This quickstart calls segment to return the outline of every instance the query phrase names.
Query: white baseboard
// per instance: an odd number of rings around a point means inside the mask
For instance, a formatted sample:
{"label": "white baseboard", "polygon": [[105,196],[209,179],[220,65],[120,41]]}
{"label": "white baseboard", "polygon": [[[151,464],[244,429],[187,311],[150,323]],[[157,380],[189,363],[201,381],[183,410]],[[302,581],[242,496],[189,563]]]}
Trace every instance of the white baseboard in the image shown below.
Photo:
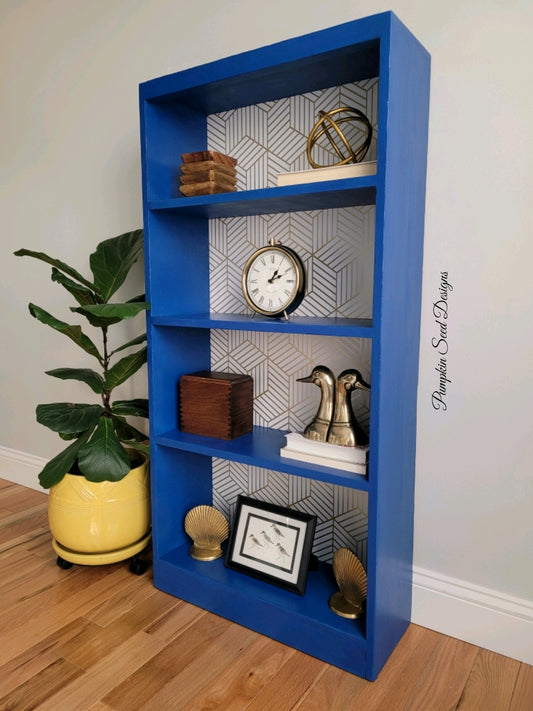
{"label": "white baseboard", "polygon": [[533,602],[489,589],[433,571],[415,567],[413,574],[413,592],[412,621],[417,624],[532,665],[533,661]]}
{"label": "white baseboard", "polygon": [[0,478],[46,493],[48,492],[40,486],[38,480],[38,475],[47,462],[46,459],[15,450],[6,447],[0,446]]}

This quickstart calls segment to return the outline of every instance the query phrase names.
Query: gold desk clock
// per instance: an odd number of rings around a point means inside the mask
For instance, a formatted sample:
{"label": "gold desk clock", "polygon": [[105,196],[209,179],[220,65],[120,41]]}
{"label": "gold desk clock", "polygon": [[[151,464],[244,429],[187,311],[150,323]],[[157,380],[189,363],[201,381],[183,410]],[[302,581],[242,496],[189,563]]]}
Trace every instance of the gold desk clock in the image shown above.
{"label": "gold desk clock", "polygon": [[306,287],[306,271],[302,261],[295,251],[272,238],[267,245],[254,252],[245,264],[242,276],[242,289],[246,300],[251,309],[257,313],[265,316],[277,318],[282,316],[287,320],[289,314],[297,308],[304,298]]}

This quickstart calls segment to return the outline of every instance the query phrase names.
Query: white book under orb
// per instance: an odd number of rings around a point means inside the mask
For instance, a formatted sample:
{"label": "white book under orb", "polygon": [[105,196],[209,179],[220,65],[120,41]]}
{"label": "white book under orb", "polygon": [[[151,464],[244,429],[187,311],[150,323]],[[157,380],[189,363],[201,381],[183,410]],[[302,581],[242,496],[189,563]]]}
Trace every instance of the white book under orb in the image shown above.
{"label": "white book under orb", "polygon": [[296,171],[280,173],[277,178],[277,182],[278,186],[292,185],[294,184],[324,181],[366,176],[376,174],[377,165],[375,161],[366,161],[359,163],[353,163],[300,171]]}
{"label": "white book under orb", "polygon": [[286,445],[280,449],[280,456],[291,459],[324,466],[336,468],[355,473],[366,474],[369,446],[358,446],[352,447],[336,445],[325,442],[321,442],[309,439],[298,433],[287,433],[286,438]]}

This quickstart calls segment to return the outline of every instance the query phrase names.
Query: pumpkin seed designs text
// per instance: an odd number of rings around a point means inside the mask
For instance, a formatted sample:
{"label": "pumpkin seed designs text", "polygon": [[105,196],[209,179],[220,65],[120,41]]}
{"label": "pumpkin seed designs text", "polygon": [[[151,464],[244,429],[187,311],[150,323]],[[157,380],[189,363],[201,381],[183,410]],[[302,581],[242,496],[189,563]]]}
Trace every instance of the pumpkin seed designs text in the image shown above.
{"label": "pumpkin seed designs text", "polygon": [[445,400],[447,394],[447,385],[452,382],[448,377],[448,362],[447,358],[449,349],[448,332],[448,320],[449,310],[448,299],[449,293],[453,291],[453,287],[448,281],[448,272],[440,272],[439,299],[433,303],[432,309],[437,333],[431,340],[432,347],[437,351],[438,359],[434,370],[438,373],[438,386],[432,393],[431,397],[433,408],[437,410],[447,411],[447,404]]}

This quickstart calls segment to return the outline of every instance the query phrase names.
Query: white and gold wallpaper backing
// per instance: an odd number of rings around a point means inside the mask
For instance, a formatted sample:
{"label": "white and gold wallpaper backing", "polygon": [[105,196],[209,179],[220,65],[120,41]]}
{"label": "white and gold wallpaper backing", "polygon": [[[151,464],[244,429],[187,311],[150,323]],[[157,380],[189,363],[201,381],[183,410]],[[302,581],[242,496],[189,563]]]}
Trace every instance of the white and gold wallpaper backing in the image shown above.
{"label": "white and gold wallpaper backing", "polygon": [[[374,227],[375,211],[373,206],[210,220],[210,275],[211,311],[222,313],[248,313],[248,309],[239,285],[243,267],[251,253],[273,238],[296,250],[306,265],[308,280],[307,296],[294,315],[357,318],[372,317]],[[211,369],[250,374],[254,380],[254,424],[300,432],[316,413],[320,393],[314,385],[296,382],[319,364],[327,365],[336,375],[346,368],[357,368],[370,383],[371,344],[370,340],[217,330],[211,332]],[[306,139],[320,112],[343,106],[356,107],[368,116],[377,134],[378,80],[374,79],[208,116],[208,147],[237,158],[238,189],[252,189],[276,186],[279,172],[309,169],[306,156]],[[367,515],[367,495],[353,490],[217,459],[213,461],[213,504],[232,519],[238,493],[317,515],[314,552],[320,559],[330,562],[337,547],[348,546],[366,563]],[[368,393],[352,395],[353,410],[361,423],[368,428]],[[313,153],[320,163],[333,163],[337,159],[324,151]],[[376,159],[375,137],[366,160]]]}

